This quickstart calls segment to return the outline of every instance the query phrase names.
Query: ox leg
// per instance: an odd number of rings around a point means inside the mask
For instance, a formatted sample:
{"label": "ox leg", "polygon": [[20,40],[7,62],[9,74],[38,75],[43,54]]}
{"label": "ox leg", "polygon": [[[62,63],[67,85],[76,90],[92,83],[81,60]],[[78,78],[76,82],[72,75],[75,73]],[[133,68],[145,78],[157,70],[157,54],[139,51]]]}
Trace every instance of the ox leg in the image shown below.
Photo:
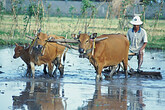
{"label": "ox leg", "polygon": [[50,77],[53,77],[52,73],[54,64],[52,63],[48,63],[48,73]]}
{"label": "ox leg", "polygon": [[33,62],[30,62],[32,74],[33,79],[35,76],[35,66]]}
{"label": "ox leg", "polygon": [[[125,61],[123,61],[124,69],[125,77],[126,79],[128,75],[127,68],[128,63]],[[128,61],[128,60],[127,59],[127,61]]]}
{"label": "ox leg", "polygon": [[114,66],[113,66],[109,75],[110,75],[110,78],[112,78],[114,73],[116,72],[117,66],[118,65]]}
{"label": "ox leg", "polygon": [[27,75],[31,76],[31,68],[30,64],[27,64],[27,69],[26,76],[29,76]]}
{"label": "ox leg", "polygon": [[57,57],[54,62],[54,63],[56,66],[56,68],[54,72],[53,73],[55,76],[58,68],[60,72],[60,76],[63,76],[64,70],[64,65],[61,64],[61,58],[59,57]]}
{"label": "ox leg", "polygon": [[54,61],[53,62],[53,63],[56,67],[53,73],[54,76],[58,75],[55,73],[57,73],[57,69],[59,68],[59,58],[57,56]]}
{"label": "ox leg", "polygon": [[103,80],[102,79],[101,73],[103,68],[101,65],[99,68],[99,65],[97,69],[96,70],[97,73],[96,78],[97,81]]}
{"label": "ox leg", "polygon": [[44,66],[44,70],[43,68],[44,74],[48,74],[46,70],[47,65],[45,63]]}
{"label": "ox leg", "polygon": [[60,72],[60,76],[63,76],[64,72],[64,65],[60,64],[59,68],[58,68]]}

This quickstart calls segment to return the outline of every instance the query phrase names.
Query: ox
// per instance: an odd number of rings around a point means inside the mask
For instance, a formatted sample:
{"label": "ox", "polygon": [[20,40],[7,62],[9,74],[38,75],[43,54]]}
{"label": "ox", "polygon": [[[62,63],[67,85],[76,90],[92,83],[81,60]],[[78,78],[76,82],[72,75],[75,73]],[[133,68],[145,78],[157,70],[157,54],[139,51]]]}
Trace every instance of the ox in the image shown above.
{"label": "ox", "polygon": [[[115,66],[119,64],[121,62],[123,62],[124,68],[125,77],[127,77],[127,72],[128,56],[129,46],[129,42],[125,36],[126,35],[118,34],[112,34],[102,35],[97,37],[97,33],[94,33],[94,34],[90,36],[91,35],[86,34],[72,35],[72,37],[77,38],[79,43],[79,49],[80,57],[84,57],[88,58],[90,62],[94,67],[97,73],[96,78],[100,80],[102,79],[101,72],[102,74],[102,69],[105,67],[111,66]],[[100,40],[96,40],[99,39],[107,37],[106,38],[108,39]],[[113,73],[110,73],[110,77],[112,77]]]}
{"label": "ox", "polygon": [[[25,62],[27,66],[27,70],[26,75],[30,74],[28,75],[30,76],[31,75],[31,71],[30,60],[29,47],[30,46],[24,45],[26,46],[21,46],[16,43],[15,42],[15,46],[16,46],[14,50],[15,54],[14,52],[13,58],[15,59],[21,57],[21,59]],[[46,67],[46,65],[44,65],[44,69],[43,70],[45,74],[47,74]]]}
{"label": "ox", "polygon": [[[58,68],[60,72],[61,77],[62,76],[64,71],[64,67],[61,63],[61,58],[63,54],[63,52],[64,54],[63,59],[64,57],[65,59],[65,55],[66,51],[65,52],[65,54],[64,51],[65,49],[65,46],[60,45],[56,43],[48,42],[46,41],[50,38],[59,39],[65,39],[64,37],[52,35],[48,36],[47,34],[40,32],[36,34],[36,38],[33,41],[30,48],[30,63],[32,71],[33,77],[34,79],[35,73],[35,68],[34,66],[35,64],[39,66],[42,64],[48,64],[48,72],[49,76],[53,76],[56,72]],[[53,74],[52,74],[54,63],[57,66]]]}

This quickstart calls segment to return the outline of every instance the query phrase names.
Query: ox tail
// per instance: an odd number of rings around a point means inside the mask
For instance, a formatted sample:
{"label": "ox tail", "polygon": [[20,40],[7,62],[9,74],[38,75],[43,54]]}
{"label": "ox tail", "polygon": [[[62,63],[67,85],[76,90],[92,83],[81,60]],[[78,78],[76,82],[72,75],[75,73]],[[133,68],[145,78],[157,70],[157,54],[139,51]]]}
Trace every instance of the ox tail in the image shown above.
{"label": "ox tail", "polygon": [[66,54],[66,53],[68,50],[68,48],[64,51],[63,56],[63,66],[65,64]]}

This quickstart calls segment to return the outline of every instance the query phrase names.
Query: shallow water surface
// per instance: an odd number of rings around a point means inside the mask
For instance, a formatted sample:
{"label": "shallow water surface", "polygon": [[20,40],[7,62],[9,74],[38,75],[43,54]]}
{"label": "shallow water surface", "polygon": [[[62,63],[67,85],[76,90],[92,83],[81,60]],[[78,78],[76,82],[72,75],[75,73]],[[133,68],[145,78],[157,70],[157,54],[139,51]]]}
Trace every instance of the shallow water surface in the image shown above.
{"label": "shallow water surface", "polygon": [[[128,79],[124,79],[124,74],[115,75],[112,80],[107,80],[103,79],[100,83],[95,81],[95,77],[96,73],[93,67],[89,62],[88,59],[80,59],[78,56],[78,52],[74,50],[69,50],[66,55],[65,68],[64,77],[60,78],[58,73],[57,78],[51,78],[43,74],[43,66],[36,66],[36,78],[34,79],[25,76],[26,70],[26,66],[24,62],[19,58],[17,59],[13,59],[14,49],[12,48],[4,47],[0,49],[0,110],[11,110],[9,109],[18,110],[81,110],[144,110],[164,110],[165,100],[165,52],[161,51],[145,51],[144,62],[141,68],[146,71],[157,71],[161,72],[163,79],[159,80],[155,79],[140,77],[129,77]],[[137,60],[134,56],[129,63],[132,68],[137,69]]]}

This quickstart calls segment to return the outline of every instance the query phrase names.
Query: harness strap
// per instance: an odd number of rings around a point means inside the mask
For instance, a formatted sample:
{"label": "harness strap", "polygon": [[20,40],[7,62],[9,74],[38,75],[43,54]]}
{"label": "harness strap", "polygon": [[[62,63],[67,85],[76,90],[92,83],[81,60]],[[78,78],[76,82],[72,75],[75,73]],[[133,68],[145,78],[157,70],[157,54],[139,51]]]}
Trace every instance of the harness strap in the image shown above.
{"label": "harness strap", "polygon": [[35,41],[36,43],[37,36],[36,36],[33,41],[31,45],[30,46],[29,52],[30,51],[29,53],[31,54],[33,50],[32,46],[33,48]]}
{"label": "harness strap", "polygon": [[33,41],[31,45],[31,48],[33,46],[37,38],[37,36],[36,36]]}
{"label": "harness strap", "polygon": [[95,43],[95,39],[97,38],[94,38],[92,49],[92,57],[94,55]]}

